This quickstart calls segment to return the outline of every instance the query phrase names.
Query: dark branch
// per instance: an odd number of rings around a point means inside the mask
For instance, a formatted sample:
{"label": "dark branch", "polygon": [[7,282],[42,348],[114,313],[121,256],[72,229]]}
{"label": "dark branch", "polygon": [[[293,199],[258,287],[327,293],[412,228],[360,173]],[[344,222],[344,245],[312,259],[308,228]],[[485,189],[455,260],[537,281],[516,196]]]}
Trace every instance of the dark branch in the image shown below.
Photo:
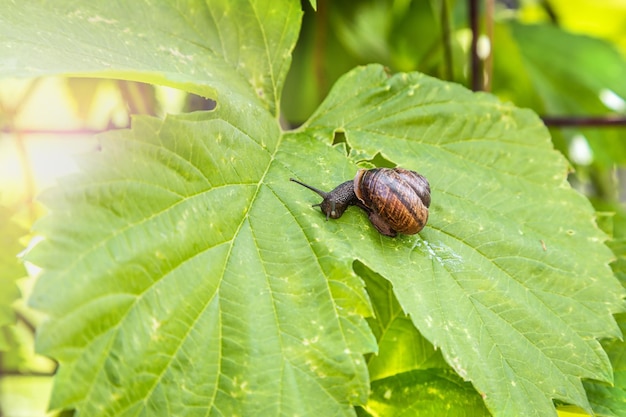
{"label": "dark branch", "polygon": [[470,53],[471,65],[471,85],[473,91],[481,91],[483,88],[480,57],[478,55],[479,22],[479,0],[469,0],[468,5],[468,10],[470,27],[472,34]]}
{"label": "dark branch", "polygon": [[552,127],[569,127],[573,126],[586,127],[599,127],[622,126],[626,126],[626,116],[610,116],[598,117],[576,116],[542,116],[542,119],[547,126]]}

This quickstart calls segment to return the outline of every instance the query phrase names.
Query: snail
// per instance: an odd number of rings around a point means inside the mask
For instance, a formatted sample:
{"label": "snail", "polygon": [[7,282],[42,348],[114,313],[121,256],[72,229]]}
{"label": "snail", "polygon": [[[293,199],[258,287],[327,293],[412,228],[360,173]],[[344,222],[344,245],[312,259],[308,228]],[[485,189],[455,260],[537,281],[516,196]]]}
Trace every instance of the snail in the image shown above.
{"label": "snail", "polygon": [[428,220],[428,209],[431,200],[429,183],[425,177],[413,171],[397,167],[392,169],[386,168],[363,169],[359,170],[354,179],[344,182],[331,191],[326,192],[291,178],[289,179],[317,193],[324,198],[322,202],[313,206],[319,206],[326,219],[338,219],[350,205],[356,205],[366,212],[371,223],[383,235],[394,237],[399,233],[408,234],[415,234],[422,230]]}

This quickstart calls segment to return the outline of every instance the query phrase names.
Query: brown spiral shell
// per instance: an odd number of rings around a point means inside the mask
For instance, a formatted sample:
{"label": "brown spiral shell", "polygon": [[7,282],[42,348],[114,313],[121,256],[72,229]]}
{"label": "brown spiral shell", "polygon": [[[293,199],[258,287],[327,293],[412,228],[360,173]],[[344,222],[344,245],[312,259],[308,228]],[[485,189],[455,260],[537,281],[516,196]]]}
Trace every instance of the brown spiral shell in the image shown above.
{"label": "brown spiral shell", "polygon": [[429,183],[425,177],[413,171],[400,168],[375,168],[367,170],[359,170],[354,179],[354,190],[357,197],[364,206],[371,211],[370,219],[376,228],[382,233],[388,235],[393,235],[397,232],[405,234],[415,234],[422,230],[428,219],[428,209],[431,200]]}

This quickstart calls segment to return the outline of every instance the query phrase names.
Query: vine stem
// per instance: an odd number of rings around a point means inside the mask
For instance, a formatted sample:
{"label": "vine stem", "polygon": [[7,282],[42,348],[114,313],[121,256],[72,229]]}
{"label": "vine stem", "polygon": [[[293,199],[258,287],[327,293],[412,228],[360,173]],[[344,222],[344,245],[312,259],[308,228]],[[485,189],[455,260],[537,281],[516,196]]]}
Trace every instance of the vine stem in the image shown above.
{"label": "vine stem", "polygon": [[468,0],[468,7],[469,23],[472,34],[470,50],[471,72],[471,86],[473,91],[481,91],[483,88],[480,57],[478,55],[479,19],[479,0]]}
{"label": "vine stem", "polygon": [[587,127],[601,127],[622,126],[626,126],[626,116],[608,116],[598,117],[576,116],[542,116],[542,119],[546,125],[550,127],[568,127],[572,126]]}

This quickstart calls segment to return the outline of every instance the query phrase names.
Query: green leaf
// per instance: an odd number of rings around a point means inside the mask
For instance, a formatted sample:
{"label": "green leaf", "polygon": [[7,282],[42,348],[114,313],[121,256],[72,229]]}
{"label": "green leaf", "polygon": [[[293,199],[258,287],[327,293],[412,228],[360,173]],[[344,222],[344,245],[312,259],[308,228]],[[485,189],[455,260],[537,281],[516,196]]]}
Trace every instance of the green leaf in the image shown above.
{"label": "green leaf", "polygon": [[[215,91],[217,110],[158,119],[137,116],[131,130],[101,135],[102,150],[82,159],[81,171],[41,197],[51,212],[35,228],[44,239],[27,256],[44,270],[29,302],[50,317],[38,330],[38,350],[60,361],[52,401],[53,408],[77,408],[83,415],[355,415],[353,404],[365,405],[370,387],[364,354],[377,350],[374,335],[364,319],[373,311],[356,269],[359,264],[390,281],[401,309],[463,379],[470,380],[494,415],[555,415],[552,399],[590,408],[580,379],[612,380],[611,366],[597,339],[620,335],[611,313],[621,311],[624,292],[608,266],[612,256],[594,222],[590,203],[567,185],[567,162],[552,149],[547,130],[533,113],[416,73],[388,76],[380,65],[358,68],[343,76],[311,119],[297,131],[282,132],[275,113],[300,14],[298,2],[211,2],[203,15],[192,1],[175,10],[161,3],[145,9],[142,2],[53,7],[47,3],[19,3],[0,19],[0,49],[11,57],[0,66],[0,74],[17,72],[6,63],[19,62],[29,75],[56,71],[85,72],[175,85],[195,93]],[[330,221],[309,206],[320,198],[287,180],[292,176],[329,190],[371,161],[384,161],[420,171],[430,180],[433,199],[428,226],[417,236],[382,237],[358,209],[350,209],[341,219]],[[387,384],[419,390],[423,370],[404,371],[373,382],[372,401],[384,402]],[[147,22],[164,30],[145,37],[135,22]],[[35,43],[37,60],[11,47]],[[458,401],[476,401],[456,378]],[[449,389],[449,381],[437,381],[436,390]],[[429,380],[441,377],[441,368],[430,373]],[[135,23],[130,31],[117,22]],[[184,61],[174,50],[192,58]]]}
{"label": "green leaf", "polygon": [[396,416],[421,416],[425,417],[436,416],[483,416],[487,417],[491,415],[485,407],[480,396],[475,391],[469,383],[464,383],[461,378],[453,372],[449,371],[424,370],[400,374],[377,381],[372,384],[372,391],[366,410],[373,415],[389,417]]}
{"label": "green leaf", "polygon": [[[360,259],[367,267],[391,280],[398,300],[423,335],[440,348],[449,364],[462,376],[471,380],[495,414],[546,415],[554,399],[579,405],[589,410],[580,378],[611,380],[611,367],[596,337],[620,334],[610,314],[621,309],[623,290],[607,266],[612,254],[601,243],[605,238],[592,222],[593,211],[589,203],[565,183],[566,161],[552,150],[545,127],[534,114],[500,102],[485,94],[473,94],[455,85],[441,83],[417,74],[399,74],[389,78],[379,67],[355,70],[340,80],[318,111],[297,135],[300,140],[330,141],[336,131],[343,131],[354,161],[371,159],[380,151],[383,157],[405,167],[415,168],[430,179],[433,192],[429,226],[417,236],[391,240],[378,237],[366,224],[342,231],[350,242],[370,241],[353,249],[348,256]],[[330,238],[323,238],[336,254],[347,254],[346,243]],[[327,173],[336,163],[322,153],[316,170]],[[302,177],[314,177],[311,168]]]}
{"label": "green leaf", "polygon": [[14,301],[20,297],[20,292],[16,284],[16,280],[24,276],[25,272],[17,257],[20,252],[24,249],[19,240],[25,235],[25,230],[21,227],[11,220],[12,215],[11,211],[4,207],[0,206],[0,252],[0,351],[6,350],[9,346],[8,334],[6,332],[8,327],[14,325],[16,318],[12,305]]}
{"label": "green leaf", "polygon": [[[362,316],[370,310],[360,282],[348,265],[328,261],[320,263],[296,222],[285,217],[284,206],[274,185],[290,175],[271,161],[279,138],[278,124],[265,110],[231,109],[225,102],[217,112],[167,118],[163,123],[149,118],[135,118],[133,132],[108,134],[101,138],[102,153],[83,161],[87,171],[41,197],[53,214],[38,224],[37,231],[46,238],[29,257],[47,268],[31,297],[31,304],[55,318],[42,327],[37,349],[61,360],[52,407],[77,407],[87,415],[151,413],[174,415],[218,413],[225,415],[282,415],[304,410],[321,415],[349,415],[351,402],[363,403],[367,396],[367,373],[362,354],[376,349]],[[289,241],[289,250],[282,249],[282,241]],[[63,287],[62,297],[55,289]]]}
{"label": "green leaf", "polygon": [[143,0],[128,2],[123,0],[90,2],[29,0],[6,8],[0,17],[0,55],[11,58],[0,61],[0,75],[6,77],[29,77],[70,72],[74,74],[126,79],[171,86],[206,97],[230,101],[239,96],[251,101],[259,100],[271,112],[275,112],[291,58],[288,52],[295,42],[301,13],[299,2],[262,0],[244,1],[213,0],[209,2],[198,0],[186,0],[175,3]]}
{"label": "green leaf", "polygon": [[[618,417],[626,414],[626,357],[624,354],[626,347],[626,343],[622,340],[611,340],[605,342],[604,346],[611,360],[614,370],[614,381],[612,385],[589,381],[585,381],[585,387],[589,396],[590,402],[596,415],[603,416],[613,416]],[[623,332],[626,328],[626,315],[621,314],[616,317]]]}
{"label": "green leaf", "polygon": [[[614,372],[614,381],[611,385],[593,381],[585,381],[585,388],[588,394],[590,402],[596,415],[603,416],[619,417],[626,414],[626,354],[626,341],[613,339],[603,341],[603,346],[611,361]],[[618,208],[612,217],[604,216],[603,226],[612,238],[608,243],[614,254],[615,260],[611,265],[614,272],[624,285],[626,281],[626,217],[623,211]],[[626,314],[620,314],[615,317],[623,333],[626,328]]]}
{"label": "green leaf", "polygon": [[379,350],[376,354],[369,355],[368,365],[372,387],[372,391],[365,408],[371,415],[382,416],[401,415],[408,412],[412,415],[432,416],[437,415],[461,416],[472,415],[490,415],[483,404],[483,400],[468,382],[464,382],[444,361],[440,351],[436,350],[415,328],[410,319],[403,311],[396,299],[391,284],[381,276],[372,272],[360,262],[355,261],[354,270],[364,279],[374,309],[374,317],[368,319],[371,327],[378,340]]}
{"label": "green leaf", "polygon": [[405,314],[393,293],[393,289],[390,283],[381,276],[372,272],[360,262],[356,261],[354,267],[355,272],[363,278],[369,296],[371,300],[374,314],[368,321],[378,342],[378,353],[369,356],[368,364],[370,379],[375,381],[399,374],[415,370],[424,370],[434,368],[449,368],[438,351],[417,331],[410,318]]}

